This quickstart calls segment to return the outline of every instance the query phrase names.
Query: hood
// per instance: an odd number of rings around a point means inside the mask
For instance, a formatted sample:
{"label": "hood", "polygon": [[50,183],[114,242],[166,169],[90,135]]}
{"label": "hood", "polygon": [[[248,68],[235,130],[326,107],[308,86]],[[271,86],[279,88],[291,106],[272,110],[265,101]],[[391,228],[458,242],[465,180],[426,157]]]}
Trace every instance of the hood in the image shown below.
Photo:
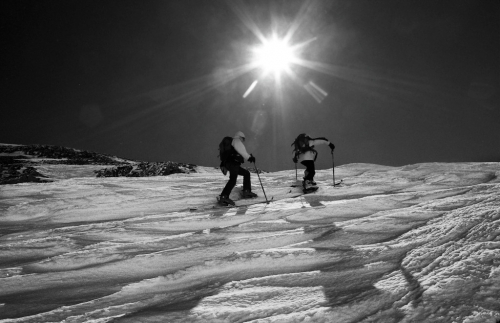
{"label": "hood", "polygon": [[243,139],[241,138],[245,138],[245,136],[243,132],[239,131],[233,136],[233,139],[238,138]]}

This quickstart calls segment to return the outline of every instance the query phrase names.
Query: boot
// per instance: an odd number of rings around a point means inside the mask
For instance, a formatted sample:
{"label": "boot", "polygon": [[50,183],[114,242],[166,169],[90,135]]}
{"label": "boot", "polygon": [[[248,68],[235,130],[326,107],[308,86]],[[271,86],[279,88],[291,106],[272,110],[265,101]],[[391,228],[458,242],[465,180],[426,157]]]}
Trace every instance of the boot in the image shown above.
{"label": "boot", "polygon": [[[310,184],[310,185],[315,186],[317,186],[317,184],[314,180],[309,180]],[[306,181],[305,177],[304,180],[305,181]]]}
{"label": "boot", "polygon": [[224,206],[231,205],[235,206],[235,202],[231,200],[228,196],[222,195],[221,195],[218,200],[218,202],[219,204]]}
{"label": "boot", "polygon": [[313,184],[312,184],[313,182],[309,180],[304,180],[303,183],[303,188],[305,189],[309,189],[313,187],[317,187]]}
{"label": "boot", "polygon": [[246,189],[241,192],[241,197],[244,199],[254,198],[258,196],[258,195],[254,193],[251,190],[247,189]]}

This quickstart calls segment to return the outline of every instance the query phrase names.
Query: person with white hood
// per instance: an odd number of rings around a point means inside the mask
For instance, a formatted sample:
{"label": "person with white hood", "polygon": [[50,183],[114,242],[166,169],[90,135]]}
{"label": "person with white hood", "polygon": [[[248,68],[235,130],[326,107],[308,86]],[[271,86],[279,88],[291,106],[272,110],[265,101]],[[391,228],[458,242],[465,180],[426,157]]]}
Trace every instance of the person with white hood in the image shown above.
{"label": "person with white hood", "polygon": [[245,137],[244,132],[238,131],[233,137],[229,154],[221,162],[221,170],[229,172],[229,179],[222,192],[219,198],[219,203],[226,204],[235,205],[234,201],[229,198],[229,196],[236,183],[238,175],[243,176],[243,190],[241,193],[242,198],[250,198],[257,197],[257,195],[251,191],[251,187],[250,172],[240,166],[246,160],[252,163],[255,163],[255,157],[248,153],[244,145]]}

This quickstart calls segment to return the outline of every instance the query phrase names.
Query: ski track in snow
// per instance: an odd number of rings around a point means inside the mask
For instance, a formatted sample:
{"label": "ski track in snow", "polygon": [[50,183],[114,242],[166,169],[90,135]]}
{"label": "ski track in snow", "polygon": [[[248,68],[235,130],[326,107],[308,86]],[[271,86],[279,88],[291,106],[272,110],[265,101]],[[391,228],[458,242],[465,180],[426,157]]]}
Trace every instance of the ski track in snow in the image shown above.
{"label": "ski track in snow", "polygon": [[[500,322],[500,163],[428,163],[397,167],[363,164],[344,165],[335,169],[335,178],[345,180],[341,187],[332,187],[332,169],[317,171],[316,180],[320,188],[316,193],[295,197],[301,190],[290,186],[295,183],[295,171],[260,174],[267,195],[274,202],[246,205],[255,201],[237,200],[240,188],[236,187],[231,196],[240,208],[211,208],[227,179],[216,169],[199,167],[199,173],[142,178],[90,178],[92,166],[48,165],[40,171],[56,181],[51,183],[5,185],[0,188],[0,322],[468,322]],[[259,194],[258,201],[265,201],[256,175],[252,174],[253,190]]]}

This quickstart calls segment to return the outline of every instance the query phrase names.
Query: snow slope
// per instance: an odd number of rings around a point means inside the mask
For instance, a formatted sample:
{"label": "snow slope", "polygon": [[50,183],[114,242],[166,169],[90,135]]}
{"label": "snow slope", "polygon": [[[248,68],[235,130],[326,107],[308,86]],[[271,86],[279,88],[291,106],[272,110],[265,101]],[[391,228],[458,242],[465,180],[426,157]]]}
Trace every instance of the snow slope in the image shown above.
{"label": "snow slope", "polygon": [[[211,208],[227,179],[215,169],[198,167],[198,173],[141,178],[104,178],[86,177],[85,165],[38,168],[55,180],[50,183],[27,183],[0,186],[0,322],[500,322],[500,163],[428,163],[397,167],[363,164],[351,164],[335,168],[335,178],[345,180],[342,187],[332,187],[332,169],[318,171],[315,178],[320,188],[316,194],[297,196],[300,190],[289,186],[295,183],[295,170],[260,174],[268,198],[274,197],[274,202],[220,209]],[[264,200],[256,174],[252,174],[253,190]],[[239,188],[235,188],[231,197],[237,200]],[[242,206],[252,201],[235,201]]]}

